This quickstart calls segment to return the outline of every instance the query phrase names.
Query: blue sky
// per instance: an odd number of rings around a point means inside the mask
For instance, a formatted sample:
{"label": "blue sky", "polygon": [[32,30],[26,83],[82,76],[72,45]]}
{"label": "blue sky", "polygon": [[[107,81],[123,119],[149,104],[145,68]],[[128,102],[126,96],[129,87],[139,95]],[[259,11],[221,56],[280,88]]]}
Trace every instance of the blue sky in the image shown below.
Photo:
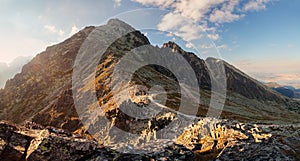
{"label": "blue sky", "polygon": [[[168,40],[180,41],[185,49],[192,50],[186,41],[184,44],[180,39],[187,40],[200,50],[200,56],[204,58],[215,54],[238,67],[255,78],[265,81],[276,81],[283,84],[300,86],[300,37],[300,23],[299,19],[300,15],[300,1],[296,0],[196,0],[175,1],[169,0],[111,0],[91,1],[66,0],[60,1],[56,0],[46,2],[30,0],[26,1],[8,0],[2,0],[0,3],[0,41],[1,45],[0,50],[0,61],[8,64],[16,58],[20,56],[33,56],[44,50],[49,45],[57,43],[67,38],[85,26],[103,24],[108,19],[116,16],[122,19],[128,20],[131,25],[138,29],[143,29],[147,28],[151,29],[142,31],[150,37],[151,42],[158,44]],[[165,36],[162,38],[155,29],[164,30],[166,35],[171,32],[178,36]],[[211,50],[214,54],[207,55],[204,50]],[[220,56],[216,53],[215,46],[220,52]],[[150,7],[155,9],[146,10],[142,9]],[[131,10],[141,9],[137,11]]]}

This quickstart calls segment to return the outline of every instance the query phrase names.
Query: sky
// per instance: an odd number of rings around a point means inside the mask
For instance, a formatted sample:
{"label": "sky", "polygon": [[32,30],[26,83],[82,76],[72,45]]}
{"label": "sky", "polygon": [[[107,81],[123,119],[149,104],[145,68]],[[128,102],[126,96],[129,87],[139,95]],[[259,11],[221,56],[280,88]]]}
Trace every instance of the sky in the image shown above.
{"label": "sky", "polygon": [[300,20],[300,0],[294,0],[179,0],[94,0],[81,1],[77,0],[55,0],[46,2],[33,0],[22,1],[12,0],[0,0],[0,9],[0,80],[11,78],[13,74],[21,70],[21,64],[25,63],[48,46],[62,41],[86,26],[97,26],[103,24],[112,17],[116,17],[125,21],[148,36],[153,44],[160,45],[166,41],[178,41],[187,50],[198,52],[199,56],[203,58],[210,56],[220,57],[258,80],[268,82],[272,81],[285,85],[292,85],[300,88]]}

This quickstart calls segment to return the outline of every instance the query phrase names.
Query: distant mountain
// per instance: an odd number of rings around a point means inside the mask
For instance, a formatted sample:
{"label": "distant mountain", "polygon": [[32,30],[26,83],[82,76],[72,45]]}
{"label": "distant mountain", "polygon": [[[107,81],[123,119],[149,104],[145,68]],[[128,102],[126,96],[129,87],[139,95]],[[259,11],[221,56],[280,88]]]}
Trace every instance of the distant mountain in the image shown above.
{"label": "distant mountain", "polygon": [[292,98],[300,98],[300,89],[297,89],[292,86],[283,86],[278,84],[274,82],[269,82],[271,83],[265,83],[265,85],[269,87],[271,89],[287,97]]}
{"label": "distant mountain", "polygon": [[13,76],[17,73],[21,71],[23,65],[24,65],[29,62],[32,58],[33,57],[26,57],[20,56],[15,59],[10,63],[9,64],[0,62],[0,88],[3,88],[5,84],[5,82],[9,79],[13,78]]}
{"label": "distant mountain", "polygon": [[281,85],[275,82],[270,82],[264,83],[263,81],[263,84],[270,88],[274,88],[281,87]]}

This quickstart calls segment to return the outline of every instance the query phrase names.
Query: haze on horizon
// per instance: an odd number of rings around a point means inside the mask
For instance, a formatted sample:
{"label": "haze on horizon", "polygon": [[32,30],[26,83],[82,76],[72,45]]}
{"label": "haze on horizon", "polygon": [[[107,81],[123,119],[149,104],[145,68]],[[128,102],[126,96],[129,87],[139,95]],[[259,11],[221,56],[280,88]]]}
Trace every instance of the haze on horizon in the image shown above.
{"label": "haze on horizon", "polygon": [[[298,18],[300,15],[299,11],[300,1],[294,0],[285,1],[283,0],[237,0],[233,1],[219,0],[192,0],[187,3],[183,1],[157,0],[114,0],[92,1],[85,2],[81,1],[57,1],[41,2],[32,0],[24,2],[13,0],[13,1],[0,1],[0,21],[1,25],[0,32],[1,35],[0,40],[1,45],[0,52],[0,78],[5,80],[12,77],[16,73],[20,71],[22,65],[27,62],[27,59],[23,59],[17,63],[11,63],[17,58],[25,58],[32,57],[44,50],[48,46],[62,41],[86,26],[103,24],[106,20],[115,15],[123,12],[137,9],[152,7],[170,10],[166,13],[162,11],[161,15],[161,19],[150,19],[136,22],[134,27],[139,27],[138,24],[149,24],[158,29],[164,31],[178,31],[177,35],[188,41],[195,39],[199,34],[198,30],[205,30],[210,38],[214,41],[221,54],[223,59],[234,65],[259,80],[267,82],[277,82],[284,85],[291,85],[300,88],[300,45],[299,34],[300,22]],[[198,26],[188,23],[187,19],[196,22]],[[205,49],[212,47],[203,45],[197,47]],[[10,66],[15,70],[7,70]],[[155,41],[156,37],[149,37]]]}

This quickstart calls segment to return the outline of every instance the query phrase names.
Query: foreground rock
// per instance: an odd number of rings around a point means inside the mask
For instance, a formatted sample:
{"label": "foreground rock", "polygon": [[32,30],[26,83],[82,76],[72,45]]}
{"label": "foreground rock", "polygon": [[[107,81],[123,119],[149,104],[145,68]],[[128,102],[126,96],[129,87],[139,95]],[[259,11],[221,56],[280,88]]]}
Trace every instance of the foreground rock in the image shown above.
{"label": "foreground rock", "polygon": [[24,160],[32,161],[57,160],[57,161],[64,160],[88,160],[92,161],[107,160],[157,160],[194,160],[194,156],[193,152],[179,145],[174,145],[166,146],[165,150],[163,151],[145,155],[129,154],[122,154],[110,149],[107,149],[100,145],[94,140],[81,137],[77,135],[71,134],[61,130],[50,127],[42,129],[42,127],[37,127],[30,123],[26,125],[27,127],[12,124],[2,121],[0,124],[0,161],[26,161]]}
{"label": "foreground rock", "polygon": [[245,123],[241,123],[237,121],[221,120],[205,118],[187,128],[181,136],[177,138],[177,143],[185,145],[188,148],[193,150],[197,159],[200,160],[270,160],[300,160],[300,130],[299,125],[260,125]]}
{"label": "foreground rock", "polygon": [[[245,124],[234,121],[219,120],[206,118],[199,121],[186,129],[184,133],[176,139],[176,144],[170,140],[157,140],[144,144],[142,148],[153,148],[153,153],[137,154],[123,154],[98,144],[95,140],[86,138],[57,129],[50,127],[45,128],[35,124],[28,123],[24,126],[15,125],[5,122],[0,122],[0,161],[27,161],[62,160],[90,160],[88,161],[111,160],[133,160],[131,161],[140,160],[150,161],[171,160],[243,160],[299,160],[300,146],[300,128],[294,125],[289,126],[261,125],[257,125]],[[154,152],[157,145],[164,147],[163,150]]]}

